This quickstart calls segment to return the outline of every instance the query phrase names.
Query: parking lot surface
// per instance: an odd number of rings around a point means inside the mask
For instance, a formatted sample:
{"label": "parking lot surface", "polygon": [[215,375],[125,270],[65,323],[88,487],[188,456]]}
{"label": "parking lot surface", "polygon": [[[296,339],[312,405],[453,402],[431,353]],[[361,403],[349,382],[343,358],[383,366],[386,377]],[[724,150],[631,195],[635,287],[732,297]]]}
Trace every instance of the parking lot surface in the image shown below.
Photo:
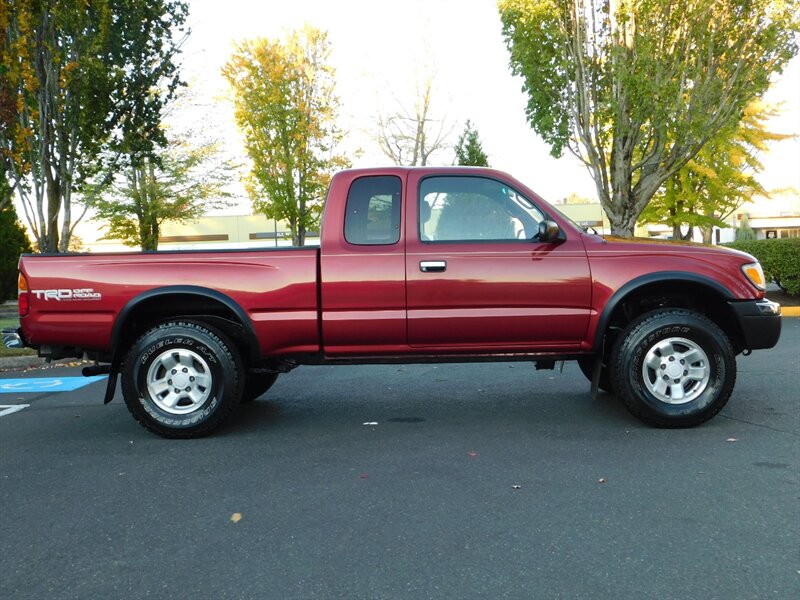
{"label": "parking lot surface", "polygon": [[[278,598],[800,598],[800,319],[786,319],[779,347],[738,359],[739,375],[733,398],[720,415],[702,427],[686,430],[655,430],[638,423],[610,394],[591,401],[588,384],[574,363],[559,371],[535,371],[529,363],[301,368],[281,378],[261,400],[241,407],[230,423],[211,438],[170,442],[148,433],[132,420],[119,395],[104,407],[102,380],[71,391],[19,387],[1,394],[0,407],[0,598]],[[78,368],[0,373],[0,383],[33,378],[68,379]]]}

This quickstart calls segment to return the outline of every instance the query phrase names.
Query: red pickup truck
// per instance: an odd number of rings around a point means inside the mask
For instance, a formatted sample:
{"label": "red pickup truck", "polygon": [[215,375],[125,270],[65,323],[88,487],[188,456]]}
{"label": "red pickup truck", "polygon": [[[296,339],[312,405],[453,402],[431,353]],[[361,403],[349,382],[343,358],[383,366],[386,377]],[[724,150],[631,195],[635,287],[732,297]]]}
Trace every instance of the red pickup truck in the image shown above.
{"label": "red pickup truck", "polygon": [[20,261],[19,291],[20,329],[5,331],[6,345],[36,347],[41,356],[57,358],[85,356],[96,361],[84,374],[109,373],[106,403],[114,396],[118,373],[127,408],[144,427],[169,438],[205,435],[220,425],[240,403],[262,395],[280,374],[302,364],[531,361],[539,368],[552,368],[557,360],[577,360],[593,387],[616,393],[635,416],[660,428],[698,425],[719,412],[733,392],[737,354],[776,345],[781,329],[780,305],[765,299],[765,278],[758,262],[747,254],[708,246],[609,238],[585,231],[511,176],[496,170],[452,167],[348,170],[333,176],[323,216],[321,247],[124,254],[24,255]]}

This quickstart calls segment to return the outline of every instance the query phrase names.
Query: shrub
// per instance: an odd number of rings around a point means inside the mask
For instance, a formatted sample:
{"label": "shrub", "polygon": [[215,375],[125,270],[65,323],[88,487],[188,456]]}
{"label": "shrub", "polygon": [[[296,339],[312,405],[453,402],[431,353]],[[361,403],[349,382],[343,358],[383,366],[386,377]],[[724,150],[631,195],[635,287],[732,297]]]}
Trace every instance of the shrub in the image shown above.
{"label": "shrub", "polygon": [[800,238],[790,238],[786,239],[775,239],[738,241],[725,245],[734,249],[749,253],[759,260],[764,270],[766,279],[775,282],[785,291],[793,295],[800,295]]}
{"label": "shrub", "polygon": [[0,209],[0,302],[11,299],[16,299],[17,295],[18,262],[20,253],[31,253],[31,247],[25,231],[18,221],[13,204],[10,203]]}

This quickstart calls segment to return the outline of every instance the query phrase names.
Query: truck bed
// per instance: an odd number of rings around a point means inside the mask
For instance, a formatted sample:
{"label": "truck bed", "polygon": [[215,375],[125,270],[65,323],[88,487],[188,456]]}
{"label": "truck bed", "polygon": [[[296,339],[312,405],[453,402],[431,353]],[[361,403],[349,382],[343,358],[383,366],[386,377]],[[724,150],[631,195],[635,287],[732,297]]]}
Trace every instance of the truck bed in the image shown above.
{"label": "truck bed", "polygon": [[28,345],[74,346],[79,339],[83,347],[108,351],[112,350],[114,324],[137,304],[147,302],[156,310],[159,294],[181,292],[194,297],[208,297],[237,305],[251,322],[263,355],[319,352],[318,300],[317,285],[319,248],[278,248],[273,249],[201,251],[173,251],[153,253],[124,253],[65,255],[24,255],[21,260],[21,272],[26,276],[32,299],[30,312],[21,318]]}

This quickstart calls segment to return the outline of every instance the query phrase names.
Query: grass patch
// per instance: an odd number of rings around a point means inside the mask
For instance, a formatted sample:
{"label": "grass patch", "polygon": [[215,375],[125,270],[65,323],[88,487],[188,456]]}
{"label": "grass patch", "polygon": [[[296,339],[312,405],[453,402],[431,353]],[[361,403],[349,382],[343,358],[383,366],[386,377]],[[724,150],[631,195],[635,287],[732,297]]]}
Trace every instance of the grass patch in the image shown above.
{"label": "grass patch", "polygon": [[[0,358],[6,357],[23,356],[36,355],[36,351],[28,348],[20,349],[9,349],[0,343]],[[0,317],[0,329],[7,328],[15,328],[19,326],[19,322],[17,318],[12,318]]]}

